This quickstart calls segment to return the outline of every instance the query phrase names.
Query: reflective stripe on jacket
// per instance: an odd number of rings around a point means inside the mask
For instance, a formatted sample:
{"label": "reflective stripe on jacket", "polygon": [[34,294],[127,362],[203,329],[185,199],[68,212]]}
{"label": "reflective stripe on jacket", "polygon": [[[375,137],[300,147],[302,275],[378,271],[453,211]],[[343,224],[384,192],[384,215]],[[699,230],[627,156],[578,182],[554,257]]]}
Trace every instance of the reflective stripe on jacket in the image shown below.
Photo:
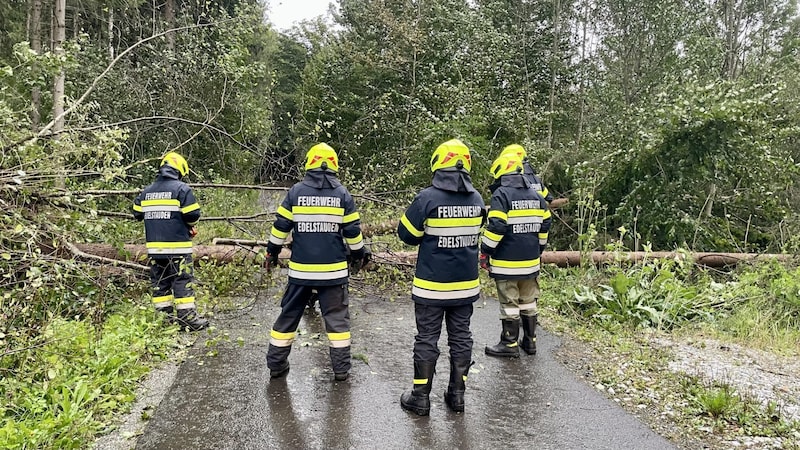
{"label": "reflective stripe on jacket", "polygon": [[500,279],[516,279],[533,278],[537,276],[540,268],[540,256],[546,245],[552,218],[544,198],[534,187],[529,184],[522,174],[509,174],[501,177],[501,183],[495,185],[491,200],[491,207],[488,217],[488,222],[481,241],[481,251],[489,255],[490,277]]}
{"label": "reflective stripe on jacket", "polygon": [[415,198],[400,220],[398,235],[403,242],[412,245],[419,245],[415,276],[413,281],[412,298],[415,302],[440,306],[451,306],[467,304],[478,299],[480,291],[478,275],[478,246],[480,229],[485,221],[485,204],[478,192],[469,184],[469,190],[450,190],[438,188],[436,184],[447,187],[448,183],[442,183],[442,179],[454,178],[453,172],[444,172],[440,170],[434,173],[434,185],[423,190]]}
{"label": "reflective stripe on jacket", "polygon": [[192,254],[192,241],[189,232],[190,228],[198,222],[201,214],[200,207],[192,190],[187,184],[179,180],[177,171],[169,166],[162,166],[154,183],[146,187],[136,198],[133,205],[133,214],[136,219],[144,221],[145,229],[146,247],[149,256],[155,258],[168,258]]}
{"label": "reflective stripe on jacket", "polygon": [[332,172],[327,172],[321,169],[315,169],[307,172],[304,180],[292,186],[277,212],[277,218],[273,225],[269,240],[276,245],[282,245],[290,232],[293,234],[291,259],[289,263],[289,281],[298,285],[329,286],[347,283],[349,275],[347,260],[348,249],[355,252],[365,247],[360,227],[360,216],[356,209],[354,199]]}

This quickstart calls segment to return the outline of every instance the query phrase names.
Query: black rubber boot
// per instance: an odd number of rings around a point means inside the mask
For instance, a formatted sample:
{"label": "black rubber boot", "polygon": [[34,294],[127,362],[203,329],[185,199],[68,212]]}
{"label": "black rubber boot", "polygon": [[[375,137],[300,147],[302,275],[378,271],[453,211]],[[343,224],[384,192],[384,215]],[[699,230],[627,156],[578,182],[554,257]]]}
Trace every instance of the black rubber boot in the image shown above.
{"label": "black rubber boot", "polygon": [[421,416],[428,416],[430,411],[430,402],[429,395],[431,390],[433,378],[435,370],[435,362],[423,361],[414,361],[414,385],[412,390],[404,392],[401,396],[401,407],[406,410]]}
{"label": "black rubber boot", "polygon": [[535,355],[537,351],[536,346],[536,336],[535,331],[537,323],[537,315],[529,316],[525,316],[521,316],[521,321],[523,332],[523,336],[520,342],[520,347],[529,355]]}
{"label": "black rubber boot", "polygon": [[270,371],[270,378],[280,378],[288,374],[290,366],[289,364],[288,357],[291,351],[291,346],[283,347],[279,347],[272,344],[269,344],[267,355],[267,366]]}
{"label": "black rubber boot", "polygon": [[502,319],[502,330],[500,342],[497,345],[485,347],[485,354],[492,356],[519,358],[519,348],[517,340],[519,336],[520,319]]}
{"label": "black rubber boot", "polygon": [[184,309],[178,309],[177,314],[176,323],[183,329],[187,329],[190,331],[198,331],[208,327],[209,321],[198,314],[195,308],[188,308]]}
{"label": "black rubber boot", "polygon": [[450,409],[455,412],[464,412],[464,402],[465,384],[468,372],[473,362],[469,360],[451,360],[449,388],[444,393],[445,402]]}
{"label": "black rubber boot", "polygon": [[343,381],[347,380],[352,365],[351,360],[350,346],[345,347],[330,347],[329,352],[333,370],[334,370],[334,379],[337,381]]}

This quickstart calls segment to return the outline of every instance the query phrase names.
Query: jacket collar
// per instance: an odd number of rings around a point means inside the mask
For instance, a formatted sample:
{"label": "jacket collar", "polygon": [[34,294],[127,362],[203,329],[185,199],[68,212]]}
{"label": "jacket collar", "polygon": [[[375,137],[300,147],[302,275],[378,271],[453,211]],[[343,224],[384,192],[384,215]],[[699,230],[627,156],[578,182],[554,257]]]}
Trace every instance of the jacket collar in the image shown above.
{"label": "jacket collar", "polygon": [[467,172],[456,169],[440,169],[435,171],[433,176],[432,185],[437,188],[442,190],[454,192],[477,192],[477,191],[472,184],[470,176]]}
{"label": "jacket collar", "polygon": [[158,177],[160,178],[173,179],[180,180],[180,175],[176,169],[168,165],[164,165],[159,168]]}
{"label": "jacket collar", "polygon": [[342,185],[335,173],[327,170],[319,169],[313,169],[306,172],[305,176],[302,183],[308,186],[319,189],[328,188],[336,188]]}

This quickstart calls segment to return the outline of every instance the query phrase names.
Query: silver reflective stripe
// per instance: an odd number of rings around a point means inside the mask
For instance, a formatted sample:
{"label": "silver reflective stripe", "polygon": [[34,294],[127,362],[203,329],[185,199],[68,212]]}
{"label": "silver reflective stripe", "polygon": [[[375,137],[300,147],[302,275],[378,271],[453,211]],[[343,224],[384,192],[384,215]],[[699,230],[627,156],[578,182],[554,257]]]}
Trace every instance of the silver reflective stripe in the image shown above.
{"label": "silver reflective stripe", "polygon": [[163,308],[168,307],[173,305],[173,302],[170,298],[170,300],[159,302],[154,302],[153,304],[155,308]]}
{"label": "silver reflective stripe", "polygon": [[520,303],[519,305],[519,309],[520,311],[527,310],[537,310],[537,305],[535,300],[534,302],[526,303]]}
{"label": "silver reflective stripe", "polygon": [[173,205],[172,206],[168,205],[161,205],[157,206],[142,206],[142,212],[170,211],[178,212],[181,210],[179,206]]}
{"label": "silver reflective stripe", "polygon": [[442,300],[450,300],[468,298],[480,294],[480,286],[471,289],[450,291],[436,291],[424,289],[413,285],[412,294],[424,298]]}
{"label": "silver reflective stripe", "polygon": [[537,266],[522,268],[507,268],[503,267],[491,266],[491,274],[510,275],[527,275],[539,272],[539,265],[535,265]]}
{"label": "silver reflective stripe", "polygon": [[195,308],[195,303],[193,302],[189,302],[191,303],[183,303],[177,304],[175,305],[176,309],[180,310],[183,309],[191,309]]}
{"label": "silver reflective stripe", "polygon": [[522,217],[509,217],[507,221],[508,224],[539,223],[543,223],[543,218],[540,216],[526,216]]}
{"label": "silver reflective stripe", "polygon": [[281,339],[271,338],[270,340],[270,344],[275,346],[278,347],[286,347],[291,346],[292,343],[294,339],[284,339],[286,340]]}
{"label": "silver reflective stripe", "polygon": [[358,250],[364,247],[364,243],[363,238],[361,241],[356,244],[348,244],[350,249],[353,250]]}
{"label": "silver reflective stripe", "polygon": [[478,234],[480,231],[480,226],[456,227],[427,227],[426,225],[424,233],[429,235],[436,236],[451,236],[474,235]]}
{"label": "silver reflective stripe", "polygon": [[339,224],[343,223],[343,217],[338,215],[318,214],[293,214],[293,222],[320,222],[339,223]]}
{"label": "silver reflective stripe", "polygon": [[285,240],[277,237],[273,235],[270,235],[269,242],[278,245],[282,245]]}
{"label": "silver reflective stripe", "polygon": [[191,254],[194,250],[190,247],[183,248],[148,248],[148,254]]}
{"label": "silver reflective stripe", "polygon": [[547,239],[539,239],[539,244],[542,245],[546,245],[547,243]]}
{"label": "silver reflective stripe", "polygon": [[329,341],[330,343],[329,347],[338,348],[348,347],[352,344],[350,339],[347,339],[343,340],[335,340]]}
{"label": "silver reflective stripe", "polygon": [[491,248],[495,248],[499,243],[498,241],[495,241],[491,239],[484,235],[482,238],[482,243]]}
{"label": "silver reflective stripe", "polygon": [[515,307],[510,307],[506,308],[503,308],[503,313],[509,316],[518,316],[519,314],[520,309]]}
{"label": "silver reflective stripe", "polygon": [[289,269],[288,275],[293,278],[311,280],[331,280],[336,279],[343,278],[348,276],[348,269],[344,269],[336,271],[328,272],[311,272],[299,271],[295,269]]}

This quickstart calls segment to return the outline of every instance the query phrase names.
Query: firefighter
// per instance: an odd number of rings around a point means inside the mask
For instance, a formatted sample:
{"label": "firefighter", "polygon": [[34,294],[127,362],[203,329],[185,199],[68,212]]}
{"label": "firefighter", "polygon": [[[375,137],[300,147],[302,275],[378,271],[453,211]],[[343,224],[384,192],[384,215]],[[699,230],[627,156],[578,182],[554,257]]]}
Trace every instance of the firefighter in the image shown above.
{"label": "firefighter", "polygon": [[[197,233],[196,225],[200,217],[200,207],[191,188],[181,180],[189,173],[188,164],[182,156],[174,152],[169,152],[163,157],[155,182],[145,188],[134,200],[133,213],[137,220],[144,221],[147,251],[150,261],[150,275],[153,292],[152,300],[156,310],[165,314],[169,321],[177,323],[181,328],[196,331],[206,328],[209,324],[208,320],[197,314],[193,285],[192,239]],[[173,315],[177,308],[177,316]]]}
{"label": "firefighter", "polygon": [[443,397],[448,407],[455,412],[464,412],[465,381],[472,362],[472,337],[470,325],[474,302],[479,298],[480,288],[478,273],[478,243],[480,230],[486,215],[484,201],[472,184],[469,173],[471,168],[470,152],[466,145],[455,138],[442,144],[433,152],[430,165],[433,174],[432,185],[419,193],[402,216],[398,229],[399,238],[407,244],[420,246],[411,296],[414,303],[417,332],[413,350],[413,388],[401,395],[401,408],[425,417],[430,411],[429,396],[439,352],[438,343],[444,319],[446,325],[450,358],[450,380]]}
{"label": "firefighter", "polygon": [[368,262],[371,255],[364,242],[360,227],[360,216],[352,197],[336,176],[340,165],[335,150],[323,142],[310,148],[305,157],[305,179],[292,186],[277,212],[277,217],[272,227],[267,250],[268,265],[276,266],[283,242],[291,231],[293,236],[291,258],[288,265],[288,284],[281,302],[281,311],[271,330],[267,359],[267,364],[272,379],[285,376],[289,370],[288,358],[302,315],[310,300],[316,296],[324,322],[329,342],[329,351],[335,381],[345,381],[351,368],[351,339],[348,294],[348,281],[350,273],[356,273]]}
{"label": "firefighter", "polygon": [[[537,303],[539,296],[538,276],[540,264],[540,256],[546,245],[552,218],[544,197],[525,177],[522,160],[515,153],[504,153],[493,162],[490,171],[496,181],[492,186],[492,194],[487,225],[483,233],[481,244],[481,267],[488,269],[490,277],[495,278],[500,306],[500,316],[502,327],[500,342],[493,346],[485,346],[486,355],[505,357],[519,357],[519,346],[528,354],[536,354]],[[518,343],[520,321],[523,329],[523,339]]]}
{"label": "firefighter", "polygon": [[523,169],[523,174],[528,181],[542,196],[546,200],[548,204],[553,201],[553,197],[536,172],[527,159],[527,152],[520,144],[512,144],[502,149],[501,156],[508,153],[515,154],[522,161]]}

